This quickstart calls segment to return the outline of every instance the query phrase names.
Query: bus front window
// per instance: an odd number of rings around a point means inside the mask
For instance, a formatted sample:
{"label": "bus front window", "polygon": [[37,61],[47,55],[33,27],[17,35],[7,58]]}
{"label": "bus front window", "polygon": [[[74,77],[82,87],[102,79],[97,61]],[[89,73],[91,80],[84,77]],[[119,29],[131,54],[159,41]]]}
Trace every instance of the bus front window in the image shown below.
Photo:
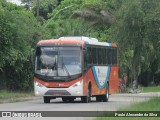
{"label": "bus front window", "polygon": [[82,69],[81,60],[81,48],[79,47],[68,47],[64,46],[66,47],[38,47],[36,53],[36,54],[35,73],[40,75],[54,77],[70,77],[74,75],[81,74]]}

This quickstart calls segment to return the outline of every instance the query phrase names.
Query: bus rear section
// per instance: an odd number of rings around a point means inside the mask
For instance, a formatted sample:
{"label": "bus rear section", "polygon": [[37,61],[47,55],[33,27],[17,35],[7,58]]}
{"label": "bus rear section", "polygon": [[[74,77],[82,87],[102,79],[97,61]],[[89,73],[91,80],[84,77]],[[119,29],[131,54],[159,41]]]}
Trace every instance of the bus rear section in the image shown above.
{"label": "bus rear section", "polygon": [[[110,44],[110,43],[94,41],[95,42],[88,42],[86,45],[85,50],[86,48],[84,59],[84,73],[85,80],[84,80],[86,84],[84,86],[84,90],[88,92],[87,88],[88,88],[91,94],[91,97],[96,97],[96,101],[100,101],[107,102],[109,98],[109,94],[119,92],[119,76],[118,72],[117,55],[117,45],[115,44]],[[88,85],[90,86],[87,86]]]}
{"label": "bus rear section", "polygon": [[[108,101],[110,89],[112,93],[116,91],[117,88],[109,88],[115,86],[113,80],[117,79],[116,77],[118,74],[117,67],[112,66],[104,62],[106,60],[98,60],[103,57],[97,56],[99,52],[90,52],[89,50],[93,42],[90,38],[86,37],[72,37],[70,38],[62,38],[55,40],[46,40],[40,41],[37,45],[35,57],[35,66],[34,87],[34,91],[36,96],[43,96],[44,100],[44,103],[49,103],[51,99],[61,98],[65,102],[73,102],[75,98],[80,97],[82,101],[86,103],[91,101],[91,97],[96,97],[96,101]],[[107,45],[109,44],[103,45],[95,45],[100,42],[94,42],[94,47],[96,46],[103,51],[104,47],[107,52]],[[95,57],[98,61],[91,59]],[[94,57],[90,58],[92,53]],[[104,51],[103,56],[105,53],[105,49]],[[101,64],[98,63],[101,61]]]}

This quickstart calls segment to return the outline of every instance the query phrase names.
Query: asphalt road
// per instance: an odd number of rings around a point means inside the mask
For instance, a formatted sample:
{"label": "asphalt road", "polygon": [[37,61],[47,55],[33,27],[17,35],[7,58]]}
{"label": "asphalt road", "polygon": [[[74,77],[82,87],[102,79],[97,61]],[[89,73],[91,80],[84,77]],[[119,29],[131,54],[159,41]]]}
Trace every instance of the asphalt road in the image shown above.
{"label": "asphalt road", "polygon": [[[160,92],[156,93],[148,93],[130,94],[111,94],[108,102],[96,102],[95,98],[92,98],[92,102],[88,103],[83,103],[80,101],[82,100],[77,98],[74,103],[63,103],[61,99],[60,98],[58,99],[51,100],[51,103],[47,104],[44,104],[42,98],[38,98],[34,100],[28,101],[23,102],[11,103],[0,104],[0,111],[64,111],[60,113],[65,113],[65,111],[105,111],[116,111],[118,108],[125,107],[131,104],[132,103],[138,102],[145,101],[151,98],[156,96],[160,96]],[[87,117],[87,118],[83,116],[81,117],[65,117],[61,116],[63,117],[58,117],[50,118],[52,117],[46,119],[55,120],[53,119],[64,120],[85,120],[92,119],[94,118]],[[12,120],[14,119],[12,118],[0,118],[1,119],[8,120]],[[38,120],[44,120],[47,118],[35,118]],[[15,120],[19,120],[23,118],[14,118]],[[28,120],[28,118],[24,118],[22,119],[24,120]],[[30,118],[29,120],[33,119],[34,120],[36,119],[34,118]]]}

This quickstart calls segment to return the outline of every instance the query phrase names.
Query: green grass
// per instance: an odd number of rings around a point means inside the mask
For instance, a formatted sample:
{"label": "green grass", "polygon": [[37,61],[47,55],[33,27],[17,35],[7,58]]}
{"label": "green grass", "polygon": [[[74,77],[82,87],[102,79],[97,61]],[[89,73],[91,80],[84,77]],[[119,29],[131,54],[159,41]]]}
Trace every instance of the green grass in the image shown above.
{"label": "green grass", "polygon": [[2,90],[0,90],[0,103],[8,103],[13,102],[24,101],[30,99],[32,99],[30,98],[34,96],[33,92],[17,92]]}
{"label": "green grass", "polygon": [[[135,103],[130,106],[126,108],[122,108],[117,111],[160,111],[160,97],[156,97],[156,98],[151,99],[148,101],[143,102],[139,103]],[[106,119],[111,120],[157,120],[160,118],[156,117],[97,117],[96,120],[108,120]]]}
{"label": "green grass", "polygon": [[138,103],[135,103],[130,106],[126,108],[122,108],[118,110],[121,111],[160,111],[160,97],[155,97],[157,98],[153,98],[147,101]]}
{"label": "green grass", "polygon": [[141,92],[145,93],[148,92],[160,92],[160,86],[151,86],[147,87],[143,87],[141,88]]}

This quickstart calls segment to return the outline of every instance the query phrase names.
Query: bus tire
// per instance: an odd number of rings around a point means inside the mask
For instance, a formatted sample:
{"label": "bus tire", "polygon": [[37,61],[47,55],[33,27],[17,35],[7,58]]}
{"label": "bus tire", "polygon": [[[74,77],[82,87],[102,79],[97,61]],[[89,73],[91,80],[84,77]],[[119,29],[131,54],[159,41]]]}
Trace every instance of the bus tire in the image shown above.
{"label": "bus tire", "polygon": [[81,97],[81,99],[83,103],[87,103],[91,101],[91,85],[89,85],[88,90],[88,95],[86,96]]}
{"label": "bus tire", "polygon": [[42,99],[44,99],[44,103],[50,103],[50,98],[48,97],[43,96],[45,97]]}
{"label": "bus tire", "polygon": [[98,102],[102,102],[102,96],[98,95],[100,96],[96,96],[96,101]]}
{"label": "bus tire", "polygon": [[62,97],[62,101],[66,103],[69,102],[74,102],[74,98]]}
{"label": "bus tire", "polygon": [[62,97],[62,101],[66,103],[67,101],[68,103],[68,99],[66,97]]}
{"label": "bus tire", "polygon": [[75,102],[74,101],[74,98],[70,98],[69,101],[71,103]]}
{"label": "bus tire", "polygon": [[103,102],[108,102],[109,96],[109,85],[107,84],[106,89],[106,93],[107,94],[103,95]]}
{"label": "bus tire", "polygon": [[89,96],[83,96],[81,99],[83,103],[88,103],[89,102],[88,97]]}

